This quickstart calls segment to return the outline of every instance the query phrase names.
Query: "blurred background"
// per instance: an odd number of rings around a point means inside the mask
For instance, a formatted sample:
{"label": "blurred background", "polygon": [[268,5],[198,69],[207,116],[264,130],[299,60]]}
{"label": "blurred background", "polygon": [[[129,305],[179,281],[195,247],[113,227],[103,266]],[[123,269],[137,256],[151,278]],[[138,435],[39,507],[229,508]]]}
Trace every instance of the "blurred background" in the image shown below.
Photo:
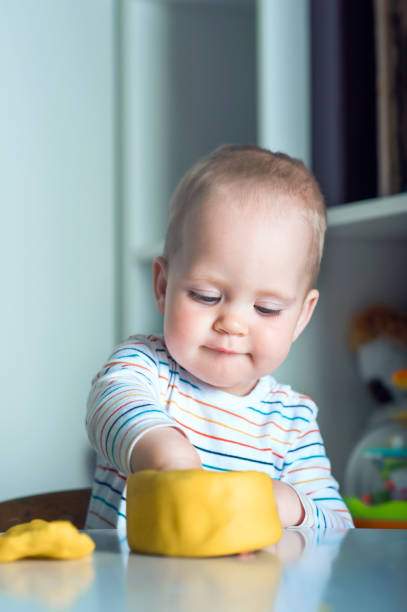
{"label": "blurred background", "polygon": [[404,12],[400,7],[398,29],[402,41],[396,48],[389,43],[391,17],[385,12],[395,2],[364,0],[197,0],[0,0],[0,170],[2,299],[0,305],[2,337],[1,390],[0,499],[90,485],[93,461],[84,426],[86,401],[92,379],[116,343],[133,333],[160,332],[161,324],[151,293],[151,261],[161,250],[171,194],[184,171],[201,156],[222,143],[252,142],[299,157],[317,174],[330,208],[327,247],[320,278],[321,300],[314,318],[276,377],[314,398],[320,408],[319,422],[336,477],[342,482],[347,459],[363,428],[372,403],[348,346],[348,326],[353,313],[370,304],[384,301],[406,311],[407,199],[405,193],[405,85],[406,68]]}

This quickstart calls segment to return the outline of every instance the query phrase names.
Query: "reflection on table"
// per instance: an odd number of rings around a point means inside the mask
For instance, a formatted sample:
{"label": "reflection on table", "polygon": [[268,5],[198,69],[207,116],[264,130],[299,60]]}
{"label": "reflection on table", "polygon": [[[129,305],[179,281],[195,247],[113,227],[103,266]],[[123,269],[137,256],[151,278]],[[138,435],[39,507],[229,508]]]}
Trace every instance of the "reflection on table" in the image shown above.
{"label": "reflection on table", "polygon": [[405,609],[407,600],[405,569],[407,565],[407,532],[392,530],[326,530],[286,529],[278,545],[246,555],[204,559],[166,558],[129,553],[125,534],[112,530],[96,530],[87,532],[95,539],[96,550],[90,558],[74,561],[26,560],[0,566],[0,609],[9,612],[24,610],[59,610],[88,611],[120,610],[211,611],[226,610],[260,612],[273,610],[277,612],[296,610],[303,612],[367,609],[371,612],[387,609],[394,611]]}

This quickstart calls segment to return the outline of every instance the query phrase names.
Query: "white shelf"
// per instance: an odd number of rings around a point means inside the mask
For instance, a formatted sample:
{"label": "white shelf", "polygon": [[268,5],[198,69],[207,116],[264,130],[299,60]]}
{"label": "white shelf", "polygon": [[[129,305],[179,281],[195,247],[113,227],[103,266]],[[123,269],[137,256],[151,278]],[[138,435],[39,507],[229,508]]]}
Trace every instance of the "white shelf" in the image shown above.
{"label": "white shelf", "polygon": [[407,192],[387,197],[377,198],[328,208],[328,236],[348,238],[371,239],[407,238]]}

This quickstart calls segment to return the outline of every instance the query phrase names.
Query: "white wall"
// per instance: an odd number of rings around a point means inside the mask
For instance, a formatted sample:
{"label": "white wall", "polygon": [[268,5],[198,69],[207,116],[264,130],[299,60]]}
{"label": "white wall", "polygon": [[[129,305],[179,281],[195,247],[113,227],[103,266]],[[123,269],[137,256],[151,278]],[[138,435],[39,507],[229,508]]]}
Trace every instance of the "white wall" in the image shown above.
{"label": "white wall", "polygon": [[87,438],[84,427],[85,405],[91,379],[114,343],[114,229],[113,43],[112,0],[2,0],[0,7],[0,123],[1,285],[0,316],[1,325],[0,500],[45,491],[86,486],[90,481]]}

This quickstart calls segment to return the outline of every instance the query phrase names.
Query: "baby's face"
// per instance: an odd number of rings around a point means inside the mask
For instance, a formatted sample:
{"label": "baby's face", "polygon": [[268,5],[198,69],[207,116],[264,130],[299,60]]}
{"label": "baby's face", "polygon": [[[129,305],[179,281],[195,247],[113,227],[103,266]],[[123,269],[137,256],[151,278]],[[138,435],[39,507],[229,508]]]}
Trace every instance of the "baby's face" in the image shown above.
{"label": "baby's face", "polygon": [[[184,224],[182,244],[167,268],[161,257],[154,263],[154,279],[156,298],[159,310],[164,316],[164,335],[169,352],[178,363],[197,378],[215,387],[236,395],[244,395],[250,392],[260,377],[273,372],[285,359],[293,342],[307,324],[318,298],[317,290],[308,291],[309,277],[307,262],[311,246],[311,230],[287,195],[266,194],[244,195],[237,188],[212,193],[206,203],[189,214]],[[279,207],[265,207],[257,200],[265,197],[278,199]],[[257,198],[256,202],[240,207],[235,206],[236,199]],[[284,203],[291,204],[281,213]]]}

